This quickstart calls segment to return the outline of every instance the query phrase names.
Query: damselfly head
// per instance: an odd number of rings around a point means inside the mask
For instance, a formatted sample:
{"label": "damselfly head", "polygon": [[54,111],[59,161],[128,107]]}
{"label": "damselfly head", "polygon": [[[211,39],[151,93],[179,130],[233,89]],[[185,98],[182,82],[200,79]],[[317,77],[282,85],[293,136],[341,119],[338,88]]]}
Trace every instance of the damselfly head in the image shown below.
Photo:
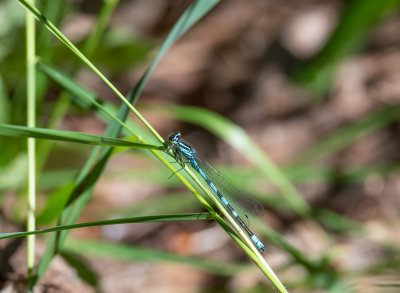
{"label": "damselfly head", "polygon": [[174,132],[170,134],[168,139],[170,143],[174,143],[178,142],[181,138],[181,133],[177,131]]}

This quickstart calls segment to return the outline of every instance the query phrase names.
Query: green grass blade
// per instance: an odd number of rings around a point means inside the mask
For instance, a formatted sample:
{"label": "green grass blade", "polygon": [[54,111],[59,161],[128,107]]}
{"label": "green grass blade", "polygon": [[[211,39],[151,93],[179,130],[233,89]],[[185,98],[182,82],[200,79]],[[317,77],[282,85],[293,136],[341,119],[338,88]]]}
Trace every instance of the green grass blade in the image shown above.
{"label": "green grass blade", "polygon": [[152,108],[162,113],[168,114],[179,120],[199,125],[223,139],[257,166],[259,170],[271,180],[279,189],[286,200],[297,213],[303,216],[310,215],[311,209],[294,187],[281,171],[269,159],[241,128],[233,123],[229,120],[214,112],[202,108],[185,106],[163,106],[163,108]]}
{"label": "green grass blade", "polygon": [[79,223],[78,224],[64,225],[38,230],[32,231],[18,232],[4,233],[0,234],[0,239],[4,239],[11,238],[33,235],[48,233],[87,227],[100,226],[122,224],[133,223],[156,222],[180,221],[197,220],[206,220],[213,219],[214,215],[207,213],[190,213],[186,214],[175,214],[161,215],[147,216],[124,218],[98,221]]}
{"label": "green grass blade", "polygon": [[31,137],[41,139],[46,139],[62,141],[79,143],[92,145],[113,146],[120,146],[136,148],[152,149],[161,150],[166,148],[163,146],[158,146],[146,144],[119,139],[107,137],[100,136],[78,132],[68,131],[62,130],[58,130],[39,128],[34,128],[22,126],[4,124],[0,124],[0,135],[6,136],[21,137]]}

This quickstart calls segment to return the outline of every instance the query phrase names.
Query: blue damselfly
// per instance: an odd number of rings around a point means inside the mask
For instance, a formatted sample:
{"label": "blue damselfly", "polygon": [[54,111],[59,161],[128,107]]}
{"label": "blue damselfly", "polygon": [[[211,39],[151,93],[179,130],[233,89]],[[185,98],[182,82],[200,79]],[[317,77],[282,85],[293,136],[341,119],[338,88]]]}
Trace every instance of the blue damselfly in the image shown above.
{"label": "blue damselfly", "polygon": [[173,150],[176,159],[180,164],[185,165],[184,159],[197,171],[206,182],[212,191],[212,193],[221,204],[243,229],[261,252],[264,253],[265,251],[264,245],[248,227],[248,212],[249,212],[258,216],[262,214],[264,210],[262,205],[255,200],[245,195],[245,193],[228,179],[206,162],[202,160],[197,156],[194,148],[184,141],[182,140],[180,132],[173,132],[169,137],[168,141],[169,145],[167,151]]}

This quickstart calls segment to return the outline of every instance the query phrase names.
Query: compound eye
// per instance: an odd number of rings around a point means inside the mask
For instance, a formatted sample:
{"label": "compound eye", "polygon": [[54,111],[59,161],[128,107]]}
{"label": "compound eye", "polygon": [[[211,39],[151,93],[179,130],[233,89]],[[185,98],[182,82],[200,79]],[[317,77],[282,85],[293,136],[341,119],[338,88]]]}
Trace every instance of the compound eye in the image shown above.
{"label": "compound eye", "polygon": [[169,141],[171,142],[175,142],[179,140],[181,136],[182,135],[178,132],[176,132],[172,133],[169,137]]}
{"label": "compound eye", "polygon": [[182,135],[178,132],[174,132],[170,134],[168,138],[169,141],[171,142],[175,142],[179,140],[181,136]]}

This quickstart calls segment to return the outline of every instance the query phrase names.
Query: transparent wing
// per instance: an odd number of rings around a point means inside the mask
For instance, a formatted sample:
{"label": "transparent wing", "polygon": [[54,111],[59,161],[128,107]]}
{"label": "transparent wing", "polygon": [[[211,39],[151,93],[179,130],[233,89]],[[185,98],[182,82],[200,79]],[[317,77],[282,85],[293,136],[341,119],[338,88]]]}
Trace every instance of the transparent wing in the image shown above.
{"label": "transparent wing", "polygon": [[265,211],[263,205],[259,202],[250,196],[235,184],[229,179],[218,171],[212,166],[197,156],[196,156],[195,160],[206,175],[217,188],[220,192],[229,202],[239,215],[248,219],[248,215],[250,214],[257,217],[264,215]]}

